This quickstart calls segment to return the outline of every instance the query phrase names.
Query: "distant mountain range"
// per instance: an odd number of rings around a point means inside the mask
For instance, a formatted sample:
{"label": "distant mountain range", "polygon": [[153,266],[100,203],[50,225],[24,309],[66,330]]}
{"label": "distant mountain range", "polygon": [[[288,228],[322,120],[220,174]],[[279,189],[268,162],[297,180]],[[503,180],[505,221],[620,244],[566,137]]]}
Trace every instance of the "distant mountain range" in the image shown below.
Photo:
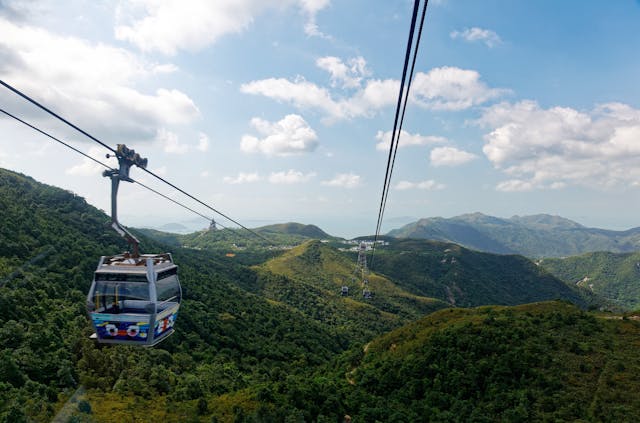
{"label": "distant mountain range", "polygon": [[598,251],[629,252],[640,250],[640,228],[634,228],[624,231],[617,231],[586,227],[563,217],[544,214],[528,216],[515,216],[507,219],[490,216],[479,213],[471,213],[449,218],[434,217],[422,219],[391,231],[387,235],[399,238],[430,239],[451,242],[473,249],[501,254],[521,254],[533,258],[550,257],[561,257]]}

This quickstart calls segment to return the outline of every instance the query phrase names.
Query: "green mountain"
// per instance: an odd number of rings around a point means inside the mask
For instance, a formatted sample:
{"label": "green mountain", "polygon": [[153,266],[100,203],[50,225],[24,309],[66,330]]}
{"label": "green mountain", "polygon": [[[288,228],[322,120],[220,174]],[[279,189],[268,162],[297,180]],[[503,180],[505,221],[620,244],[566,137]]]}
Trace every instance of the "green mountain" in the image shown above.
{"label": "green mountain", "polygon": [[[180,238],[164,237],[165,244],[139,231],[142,252],[171,252],[179,266],[184,297],[174,334],[155,348],[95,345],[87,336],[93,332],[85,313],[85,299],[99,255],[121,253],[126,243],[104,225],[108,217],[72,193],[39,183],[26,176],[0,169],[0,209],[4,224],[0,226],[0,422],[36,422],[52,420],[90,422],[148,421],[152,422],[341,421],[345,414],[353,414],[355,421],[411,421],[425,391],[418,382],[407,378],[408,385],[394,381],[398,374],[389,371],[388,379],[377,379],[387,357],[373,362],[376,341],[363,350],[365,344],[392,329],[401,327],[447,305],[427,294],[417,276],[415,264],[401,264],[404,257],[412,254],[441,264],[443,276],[435,281],[463,283],[454,269],[460,262],[471,265],[476,259],[489,264],[485,267],[473,263],[483,280],[519,280],[518,273],[527,266],[518,267],[510,258],[465,251],[448,251],[448,262],[441,262],[444,244],[405,240],[379,249],[369,283],[377,296],[365,302],[352,278],[355,253],[340,251],[320,241],[306,241],[294,249],[253,253],[248,248],[227,256],[219,250],[184,248]],[[505,345],[524,357],[526,365],[539,364],[526,356],[540,353],[540,361],[551,369],[573,357],[565,354],[584,354],[584,374],[601,374],[595,388],[603,405],[592,396],[593,413],[634,416],[633,397],[628,404],[618,397],[618,389],[633,393],[636,388],[617,363],[602,354],[602,338],[609,338],[611,355],[623,359],[625,368],[637,375],[635,359],[617,347],[622,336],[630,347],[638,342],[633,321],[598,321],[592,334],[582,322],[592,318],[570,307],[569,318],[560,310],[507,332],[487,332],[486,337],[464,339],[482,328],[474,326],[462,333],[454,321],[440,327],[445,334],[452,333],[447,347],[460,350],[437,349],[437,356],[449,357],[460,366],[451,371],[441,362],[440,385],[460,385],[459,373],[477,376],[471,370],[481,358],[462,353]],[[547,410],[558,418],[574,414],[554,414],[568,397],[561,395],[559,382],[550,379],[547,390],[538,389],[535,368],[517,383],[535,381],[522,398],[522,384],[469,386],[464,395],[476,388],[480,398],[505,398],[507,411],[518,397],[526,410]],[[506,351],[492,349],[482,370],[489,375],[502,375],[512,362],[498,360]],[[508,326],[507,311],[494,306],[495,315],[468,319],[495,320],[495,331]],[[493,421],[499,407],[487,408],[480,402],[469,402],[459,416],[476,404],[485,418]],[[408,354],[397,364],[399,371],[414,365],[427,350]],[[453,400],[445,398],[433,415],[455,406]],[[526,347],[538,342],[540,350],[520,349],[514,340],[527,340]],[[462,317],[487,311],[436,311]],[[472,292],[466,288],[456,302],[471,302]],[[345,283],[352,288],[349,297],[339,296],[339,288]],[[377,384],[388,387],[388,398],[382,402]],[[532,333],[531,326],[543,329],[543,339]],[[524,278],[530,286],[538,283],[532,274]],[[407,267],[407,280],[396,267]],[[498,284],[491,289],[510,291]]]}
{"label": "green mountain", "polygon": [[454,244],[432,241],[407,239],[391,241],[388,246],[377,249],[373,260],[373,268],[396,282],[399,287],[415,294],[437,298],[456,306],[466,307],[492,304],[513,305],[555,299],[564,299],[583,306],[593,303],[598,303],[598,299],[582,288],[569,286],[523,256],[513,255],[498,255],[470,250]]}
{"label": "green mountain", "polygon": [[277,224],[255,228],[255,231],[266,235],[275,233],[278,234],[286,234],[303,236],[303,237],[315,239],[324,239],[333,238],[317,226],[313,225],[304,225],[304,224],[289,222],[291,223]]}
{"label": "green mountain", "polygon": [[[136,231],[164,243],[171,245],[194,249],[230,252],[236,254],[245,250],[250,249],[252,255],[261,250],[276,250],[299,245],[310,239],[330,240],[339,244],[341,239],[330,236],[315,225],[305,225],[297,223],[287,223],[264,226],[252,230],[263,237],[259,237],[243,229],[204,230],[186,234],[169,233],[151,229],[136,229]],[[262,257],[267,259],[274,254],[268,255]]]}
{"label": "green mountain", "polygon": [[422,219],[389,232],[388,235],[401,238],[429,239],[455,243],[473,249],[501,254],[520,254],[530,257],[561,257],[597,251],[630,252],[640,250],[640,228],[635,228],[624,231],[613,231],[586,227],[565,218],[543,214],[531,216],[515,216],[509,219],[505,219],[475,213],[458,216],[448,219],[439,217]]}
{"label": "green mountain", "polygon": [[483,307],[475,309],[448,309],[439,311],[375,339],[363,348],[350,350],[329,366],[303,380],[293,378],[270,387],[264,401],[279,410],[295,407],[305,411],[302,415],[305,421],[337,421],[345,415],[362,422],[473,421],[483,422],[504,421],[514,422],[529,421],[638,421],[640,417],[640,399],[635,394],[640,388],[640,357],[637,353],[640,325],[635,321],[609,319],[583,312],[565,302],[547,302],[511,307]]}
{"label": "green mountain", "polygon": [[[256,287],[245,287],[262,296],[284,303],[319,322],[335,329],[338,333],[359,341],[365,341],[380,333],[384,332],[436,310],[448,306],[445,302],[431,298],[415,295],[400,288],[389,279],[374,273],[368,275],[369,287],[374,293],[374,299],[363,300],[361,282],[354,278],[354,266],[355,260],[318,241],[309,241],[257,267],[258,276]],[[342,297],[341,286],[349,287],[349,295]]]}
{"label": "green mountain", "polygon": [[597,252],[559,259],[548,259],[540,260],[539,264],[551,273],[569,284],[585,288],[620,305],[626,309],[640,309],[640,253],[620,253]]}
{"label": "green mountain", "polygon": [[[283,304],[263,298],[241,288],[255,284],[256,272],[230,259],[213,257],[207,252],[166,246],[142,236],[142,252],[162,252],[171,250],[179,266],[184,298],[174,334],[157,348],[146,349],[118,346],[99,347],[87,338],[92,331],[84,309],[85,297],[100,255],[118,253],[125,249],[125,243],[106,226],[107,216],[70,192],[39,183],[26,176],[0,169],[0,205],[3,221],[0,229],[0,422],[49,421],[79,385],[87,390],[83,407],[93,409],[97,421],[122,421],[132,418],[142,421],[182,421],[197,415],[197,402],[203,407],[209,399],[222,397],[217,403],[230,413],[234,405],[225,403],[224,396],[284,374],[294,374],[325,362],[352,344],[353,340]],[[137,406],[127,406],[132,400]]]}

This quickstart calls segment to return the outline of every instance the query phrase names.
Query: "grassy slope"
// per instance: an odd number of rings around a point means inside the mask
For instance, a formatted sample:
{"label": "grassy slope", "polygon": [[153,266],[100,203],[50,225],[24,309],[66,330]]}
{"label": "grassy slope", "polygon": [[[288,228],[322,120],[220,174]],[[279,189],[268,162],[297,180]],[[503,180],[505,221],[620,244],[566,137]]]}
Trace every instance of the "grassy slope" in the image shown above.
{"label": "grassy slope", "polygon": [[[354,263],[350,258],[317,241],[309,241],[304,244],[286,252],[282,255],[256,267],[259,277],[256,292],[278,301],[285,303],[320,322],[337,328],[340,332],[357,339],[363,340],[435,310],[447,306],[443,302],[409,293],[399,288],[388,279],[376,274],[369,275],[370,289],[376,294],[372,300],[362,300],[360,282],[353,279]],[[344,285],[350,286],[349,297],[341,297],[340,288]]]}

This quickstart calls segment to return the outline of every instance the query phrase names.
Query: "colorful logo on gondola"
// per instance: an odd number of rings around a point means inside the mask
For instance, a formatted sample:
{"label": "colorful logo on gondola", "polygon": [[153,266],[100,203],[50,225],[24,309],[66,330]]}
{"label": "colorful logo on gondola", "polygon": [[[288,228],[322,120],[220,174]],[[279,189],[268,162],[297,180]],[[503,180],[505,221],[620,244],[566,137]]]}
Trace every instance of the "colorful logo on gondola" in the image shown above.
{"label": "colorful logo on gondola", "polygon": [[178,306],[172,309],[166,310],[159,314],[156,321],[155,330],[155,337],[157,337],[170,329],[174,326],[178,311]]}
{"label": "colorful logo on gondola", "polygon": [[91,315],[96,328],[96,332],[99,339],[109,339],[127,341],[136,341],[143,342],[147,340],[149,329],[149,322],[132,321],[121,319],[126,316],[120,316],[109,314],[96,314]]}

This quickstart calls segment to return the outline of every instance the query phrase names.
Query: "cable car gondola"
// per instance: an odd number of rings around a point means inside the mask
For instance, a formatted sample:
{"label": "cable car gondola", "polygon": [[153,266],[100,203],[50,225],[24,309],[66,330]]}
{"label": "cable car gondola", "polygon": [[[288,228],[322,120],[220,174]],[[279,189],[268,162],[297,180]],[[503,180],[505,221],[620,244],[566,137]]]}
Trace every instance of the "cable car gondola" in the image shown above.
{"label": "cable car gondola", "polygon": [[94,275],[94,279],[87,298],[87,305],[91,319],[95,329],[95,339],[102,343],[132,344],[150,346],[155,345],[173,333],[181,298],[181,290],[175,265],[170,254],[160,254],[156,255],[146,254],[133,258],[126,254],[112,256],[102,256]]}
{"label": "cable car gondola", "polygon": [[87,297],[87,311],[96,332],[90,337],[101,343],[154,346],[172,334],[180,305],[182,293],[178,277],[178,268],[169,253],[159,254],[139,254],[138,247],[139,242],[132,234],[119,224],[117,217],[117,193],[120,180],[131,182],[128,169],[133,165],[145,168],[148,161],[120,143],[116,152],[120,168],[105,171],[103,175],[112,179],[112,194],[111,227],[129,242],[132,252],[111,256],[102,256],[95,272],[93,281]]}

